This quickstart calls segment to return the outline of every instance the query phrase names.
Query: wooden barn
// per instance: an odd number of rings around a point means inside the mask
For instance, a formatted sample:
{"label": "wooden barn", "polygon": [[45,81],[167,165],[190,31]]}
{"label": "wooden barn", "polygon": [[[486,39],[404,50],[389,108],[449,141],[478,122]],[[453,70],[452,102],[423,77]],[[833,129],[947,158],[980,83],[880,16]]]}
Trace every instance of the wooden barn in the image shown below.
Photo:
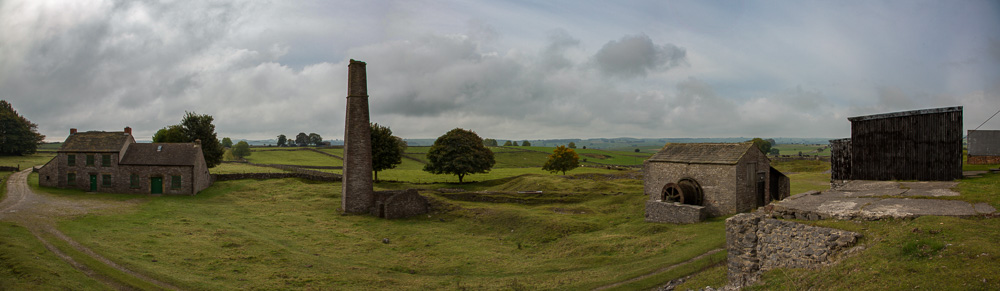
{"label": "wooden barn", "polygon": [[861,116],[848,118],[851,123],[851,139],[831,140],[831,164],[832,180],[900,180],[947,181],[962,178],[962,156],[963,108],[959,106]]}

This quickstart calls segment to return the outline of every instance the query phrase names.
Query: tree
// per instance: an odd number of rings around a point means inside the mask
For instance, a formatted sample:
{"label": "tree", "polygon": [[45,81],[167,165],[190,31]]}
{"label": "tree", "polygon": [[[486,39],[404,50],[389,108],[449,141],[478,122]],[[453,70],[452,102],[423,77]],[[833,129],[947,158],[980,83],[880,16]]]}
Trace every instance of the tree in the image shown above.
{"label": "tree", "polygon": [[279,134],[281,135],[277,136],[277,145],[278,147],[282,147],[286,146],[287,137],[283,134]]}
{"label": "tree", "polygon": [[183,129],[184,135],[187,142],[201,141],[202,149],[206,164],[210,168],[218,165],[221,161],[224,150],[216,136],[214,123],[213,125],[214,118],[209,115],[199,115],[193,112],[187,112],[180,125]]}
{"label": "tree", "polygon": [[525,140],[526,141],[523,141],[521,145],[526,147],[527,146],[531,146],[531,143],[529,141]]}
{"label": "tree", "polygon": [[39,144],[43,141],[45,136],[37,133],[37,124],[31,122],[16,112],[13,108],[11,104],[4,100],[0,100],[0,155],[21,155],[34,154]]}
{"label": "tree", "polygon": [[299,146],[303,146],[308,144],[309,142],[309,136],[303,132],[300,132],[297,136],[296,134],[295,143]]}
{"label": "tree", "polygon": [[251,153],[249,145],[246,141],[239,141],[232,149],[232,154],[236,157],[241,159],[247,156],[251,155]]}
{"label": "tree", "polygon": [[222,161],[233,161],[237,160],[237,159],[233,153],[233,150],[231,149],[226,149],[223,155]]}
{"label": "tree", "polygon": [[392,136],[392,131],[387,127],[379,125],[376,123],[370,123],[371,128],[372,164],[375,177],[375,181],[378,181],[378,172],[385,170],[394,168],[402,162],[402,157],[406,147],[405,142],[400,138]]}
{"label": "tree", "polygon": [[186,139],[184,132],[184,128],[180,125],[172,125],[167,127],[162,128],[155,133],[152,139],[153,143],[177,143],[192,142]]}
{"label": "tree", "polygon": [[641,151],[639,150],[641,149],[637,148],[633,150],[635,151],[634,152],[638,153]]}
{"label": "tree", "polygon": [[225,137],[222,141],[222,146],[225,148],[231,148],[233,147],[233,143],[232,141],[229,137]]}
{"label": "tree", "polygon": [[553,173],[561,171],[565,176],[565,172],[577,168],[579,165],[579,158],[575,151],[564,146],[558,146],[543,166],[542,169]]}
{"label": "tree", "polygon": [[496,147],[498,146],[498,142],[494,139],[484,139],[484,145],[488,147]]}
{"label": "tree", "polygon": [[473,131],[456,128],[439,137],[431,147],[427,155],[428,163],[422,170],[436,174],[452,174],[457,175],[461,184],[465,175],[479,173],[487,173],[495,163],[493,152],[484,146],[481,138]]}
{"label": "tree", "polygon": [[512,146],[519,146],[518,142],[514,141],[512,144]]}
{"label": "tree", "polygon": [[749,142],[753,142],[754,146],[755,146],[763,153],[769,153],[771,148],[771,144],[768,142],[760,138],[754,138]]}
{"label": "tree", "polygon": [[316,146],[320,146],[321,145],[323,141],[321,136],[318,134],[314,133],[310,133],[308,136],[309,142],[310,143]]}
{"label": "tree", "polygon": [[576,144],[573,142],[569,142],[571,143],[568,143],[567,147],[571,149],[576,149]]}
{"label": "tree", "polygon": [[511,146],[513,145],[511,141],[509,140],[505,142],[503,146]]}
{"label": "tree", "polygon": [[775,148],[771,148],[770,150],[770,154],[776,156],[780,155],[780,153],[779,149]]}

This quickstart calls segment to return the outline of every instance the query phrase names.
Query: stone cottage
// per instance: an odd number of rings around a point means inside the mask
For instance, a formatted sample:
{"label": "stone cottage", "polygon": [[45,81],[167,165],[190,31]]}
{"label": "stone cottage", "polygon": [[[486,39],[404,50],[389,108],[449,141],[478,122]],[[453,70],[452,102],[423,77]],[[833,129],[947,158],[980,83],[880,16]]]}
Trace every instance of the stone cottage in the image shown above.
{"label": "stone cottage", "polygon": [[130,127],[126,127],[123,132],[111,132],[97,131],[79,132],[71,128],[69,136],[57,152],[56,156],[39,170],[39,185],[47,187],[78,189],[94,192],[152,194],[179,194],[194,195],[212,184],[200,143],[136,143]]}
{"label": "stone cottage", "polygon": [[725,215],[748,211],[765,205],[773,201],[789,197],[789,178],[770,166],[770,159],[751,143],[720,143],[716,144],[698,143],[670,143],[643,163],[644,171],[644,193],[649,196],[646,205],[646,220],[653,222],[690,223],[701,221],[708,217]]}

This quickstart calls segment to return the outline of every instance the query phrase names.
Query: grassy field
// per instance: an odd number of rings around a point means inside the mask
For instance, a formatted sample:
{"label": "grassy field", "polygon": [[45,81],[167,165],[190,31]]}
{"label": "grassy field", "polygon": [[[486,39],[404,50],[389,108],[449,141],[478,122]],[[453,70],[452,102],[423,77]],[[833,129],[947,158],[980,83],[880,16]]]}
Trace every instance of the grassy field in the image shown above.
{"label": "grassy field", "polygon": [[343,161],[339,159],[308,150],[301,149],[292,151],[282,150],[259,150],[252,151],[251,155],[245,158],[249,162],[261,164],[282,164],[291,165],[314,166],[343,166]]}
{"label": "grassy field", "polygon": [[36,166],[42,166],[56,156],[54,152],[39,152],[33,155],[19,156],[0,156],[0,166],[4,166],[15,167],[20,166],[21,169],[25,169],[29,167]]}
{"label": "grassy field", "polygon": [[778,144],[771,147],[779,150],[779,155],[798,155],[799,152],[802,152],[802,155],[819,156],[830,156],[830,150],[831,149],[827,148],[820,152],[813,152],[819,149],[829,145],[814,145],[792,144]]}
{"label": "grassy field", "polygon": [[[312,182],[298,179],[220,181],[196,196],[144,197],[130,209],[58,221],[58,228],[79,242],[129,268],[186,289],[445,289],[506,290],[547,289],[582,290],[618,282],[687,260],[725,245],[724,217],[689,225],[644,223],[642,184],[634,172],[582,167],[559,176],[539,170],[551,148],[494,148],[498,165],[488,174],[469,175],[461,185],[453,175],[435,175],[422,171],[423,163],[407,159],[396,169],[382,171],[376,189],[464,189],[465,193],[440,193],[423,190],[436,210],[428,215],[399,220],[383,220],[367,216],[339,214],[341,184]],[[1000,279],[995,270],[999,267],[1000,219],[927,218],[865,222],[806,222],[862,232],[866,250],[833,266],[819,270],[778,270],[765,273],[762,289],[927,289],[996,289]],[[63,264],[20,227],[0,223],[0,289],[99,289],[104,287]],[[618,288],[622,290],[646,289],[700,271],[680,289],[725,284],[724,251],[689,264]],[[805,160],[773,164],[791,177],[792,194],[829,188],[829,163]],[[316,165],[341,160],[310,151],[261,150],[249,157],[260,163]],[[999,208],[1000,173],[961,181],[962,200],[986,202]],[[135,199],[133,194],[85,194],[77,190],[40,189],[53,195],[75,199]],[[242,164],[224,164],[210,170],[214,173],[235,173],[279,170]],[[636,153],[577,149],[582,152],[608,155],[608,160],[623,162]],[[422,158],[429,147],[410,147],[406,154]],[[517,191],[545,191],[541,194],[518,194]],[[340,156],[343,149],[322,149]],[[37,175],[28,181],[37,185]]]}
{"label": "grassy field", "polygon": [[256,166],[250,165],[243,163],[222,163],[214,167],[209,169],[210,174],[229,174],[252,173],[281,173],[288,172],[284,170],[268,167]]}

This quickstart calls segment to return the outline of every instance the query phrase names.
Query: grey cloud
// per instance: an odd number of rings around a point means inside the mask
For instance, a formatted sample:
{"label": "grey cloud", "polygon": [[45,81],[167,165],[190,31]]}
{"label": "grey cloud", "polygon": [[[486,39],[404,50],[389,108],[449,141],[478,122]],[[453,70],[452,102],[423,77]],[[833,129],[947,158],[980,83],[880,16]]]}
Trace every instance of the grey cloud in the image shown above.
{"label": "grey cloud", "polygon": [[548,38],[549,43],[541,53],[541,60],[542,66],[548,68],[556,70],[570,67],[574,64],[565,55],[566,50],[573,47],[579,46],[580,41],[570,35],[565,30],[559,29],[557,30],[549,31]]}
{"label": "grey cloud", "polygon": [[656,45],[647,35],[638,35],[634,36],[626,36],[617,41],[611,41],[605,44],[593,57],[598,68],[604,73],[608,75],[624,77],[642,77],[653,71],[675,67],[686,62],[686,50],[671,44]]}

